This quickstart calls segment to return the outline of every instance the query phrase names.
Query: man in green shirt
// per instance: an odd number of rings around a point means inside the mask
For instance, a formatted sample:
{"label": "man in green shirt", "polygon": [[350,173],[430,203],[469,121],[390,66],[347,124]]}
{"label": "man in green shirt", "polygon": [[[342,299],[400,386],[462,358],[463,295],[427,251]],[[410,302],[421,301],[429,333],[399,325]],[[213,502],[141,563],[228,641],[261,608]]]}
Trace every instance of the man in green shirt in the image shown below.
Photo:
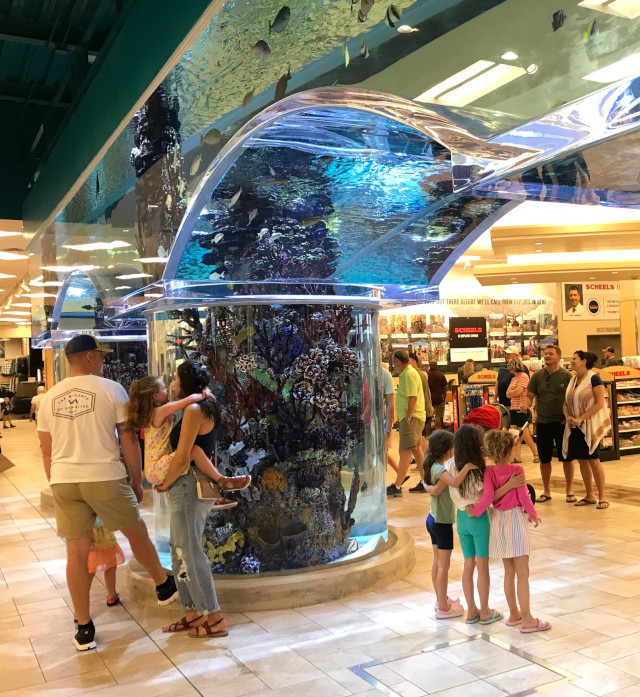
{"label": "man in green shirt", "polygon": [[[421,378],[424,398],[425,415],[425,425],[423,429],[421,443],[422,449],[425,456],[428,448],[427,441],[427,437],[431,431],[430,426],[433,415],[433,408],[431,400],[431,395],[429,387],[429,382],[427,374],[422,369],[418,355],[414,352],[409,352],[409,361],[411,366],[417,371]],[[426,493],[423,482],[424,478],[423,463],[417,460],[416,462],[420,476],[420,480],[417,485],[408,490],[412,493]]]}
{"label": "man in green shirt", "polygon": [[544,360],[545,366],[532,375],[527,388],[527,396],[521,410],[526,412],[530,409],[534,399],[536,400],[536,440],[540,461],[540,469],[543,482],[543,494],[535,500],[541,503],[551,500],[550,483],[551,478],[553,449],[555,444],[559,458],[562,462],[566,484],[566,503],[576,503],[576,498],[573,493],[574,461],[562,461],[562,443],[564,432],[564,421],[563,404],[567,387],[572,376],[570,372],[560,367],[561,351],[558,346],[548,346],[545,351]]}
{"label": "man in green shirt", "polygon": [[409,357],[406,350],[395,351],[393,358],[393,367],[399,377],[399,381],[396,396],[396,410],[399,422],[399,463],[396,481],[387,488],[387,496],[398,496],[402,494],[401,487],[405,479],[412,457],[422,466],[424,455],[421,442],[426,416],[422,383],[419,373],[409,363]]}

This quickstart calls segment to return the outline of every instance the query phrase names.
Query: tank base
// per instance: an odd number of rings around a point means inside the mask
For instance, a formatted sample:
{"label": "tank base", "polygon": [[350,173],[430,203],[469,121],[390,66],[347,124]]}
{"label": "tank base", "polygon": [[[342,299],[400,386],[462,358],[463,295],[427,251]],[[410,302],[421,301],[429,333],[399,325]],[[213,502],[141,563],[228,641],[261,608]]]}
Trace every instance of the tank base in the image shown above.
{"label": "tank base", "polygon": [[[374,590],[401,579],[411,571],[415,563],[414,540],[404,529],[390,527],[388,531],[388,541],[366,556],[333,564],[292,571],[247,575],[215,576],[216,593],[224,612],[237,612],[285,609],[306,606],[339,599],[357,593]],[[132,559],[125,565],[123,574],[128,597],[138,602],[157,606],[154,583],[136,560]],[[175,605],[171,603],[166,609],[175,609]]]}

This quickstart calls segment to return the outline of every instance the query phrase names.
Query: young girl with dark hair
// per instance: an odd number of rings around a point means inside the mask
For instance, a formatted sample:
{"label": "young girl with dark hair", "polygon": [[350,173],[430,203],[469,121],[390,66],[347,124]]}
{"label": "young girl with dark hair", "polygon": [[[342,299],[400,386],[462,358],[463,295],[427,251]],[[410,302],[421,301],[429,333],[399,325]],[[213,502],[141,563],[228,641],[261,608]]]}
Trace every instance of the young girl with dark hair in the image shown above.
{"label": "young girl with dark hair", "polygon": [[[161,486],[165,480],[174,452],[170,442],[170,436],[175,414],[192,404],[199,403],[201,410],[212,418],[220,412],[206,385],[202,386],[200,379],[192,379],[189,388],[194,390],[188,396],[177,401],[169,401],[168,392],[162,379],[150,376],[132,382],[129,393],[129,400],[127,416],[129,424],[136,429],[145,431],[145,460],[144,469],[146,479],[155,486]],[[201,448],[195,444],[191,450],[190,459],[198,470],[218,484],[221,488],[239,490],[247,487],[251,481],[251,476],[227,477],[222,476]],[[219,510],[233,507],[238,505],[221,497],[215,500],[215,508]]]}
{"label": "young girl with dark hair", "polygon": [[437,430],[431,434],[428,444],[428,452],[424,463],[425,485],[438,485],[439,492],[431,495],[430,512],[426,521],[426,526],[431,538],[434,557],[432,568],[432,580],[437,599],[435,610],[437,619],[446,619],[462,615],[465,612],[458,599],[450,599],[447,594],[448,576],[451,555],[453,548],[453,524],[455,520],[455,508],[452,502],[447,485],[455,487],[459,486],[469,471],[477,467],[472,463],[467,463],[454,478],[445,469],[445,463],[453,457],[454,437],[449,431]]}

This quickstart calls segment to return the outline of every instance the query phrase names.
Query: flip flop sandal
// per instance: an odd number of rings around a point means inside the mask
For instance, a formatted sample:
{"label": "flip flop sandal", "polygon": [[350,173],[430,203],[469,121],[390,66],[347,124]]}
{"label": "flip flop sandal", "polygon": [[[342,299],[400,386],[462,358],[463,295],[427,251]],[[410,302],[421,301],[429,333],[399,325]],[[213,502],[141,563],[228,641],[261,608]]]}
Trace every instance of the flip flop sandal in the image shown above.
{"label": "flip flop sandal", "polygon": [[533,463],[540,463],[540,458],[536,456],[535,458],[534,456]]}
{"label": "flip flop sandal", "polygon": [[575,495],[566,495],[566,503],[576,503],[577,501],[577,499]]}
{"label": "flip flop sandal", "polygon": [[584,498],[573,504],[575,505],[573,506],[580,507],[590,505],[596,505],[597,501],[593,500],[589,500],[585,498]]}
{"label": "flip flop sandal", "polygon": [[485,620],[480,620],[480,625],[488,625],[497,621],[502,620],[504,616],[501,612],[494,609],[491,617]]}
{"label": "flip flop sandal", "polygon": [[186,616],[180,619],[176,622],[172,623],[165,628],[162,629],[163,633],[173,633],[187,631],[192,628],[192,623],[200,619],[203,616],[199,616],[190,621],[186,619]]}
{"label": "flip flop sandal", "polygon": [[598,501],[596,508],[599,510],[603,510],[609,508],[609,504],[610,505],[608,501]]}
{"label": "flip flop sandal", "polygon": [[120,599],[119,594],[116,593],[113,597],[107,597],[106,604],[107,606],[112,607],[116,606],[120,603]]}
{"label": "flip flop sandal", "polygon": [[[224,619],[221,620],[212,625],[206,620],[201,624],[189,628],[189,637],[194,638],[200,638],[223,637],[228,635],[227,625]],[[200,633],[200,629],[204,629],[205,634]]]}
{"label": "flip flop sandal", "polygon": [[552,500],[552,497],[545,494],[543,494],[536,498],[536,503],[544,503],[549,501]]}
{"label": "flip flop sandal", "polygon": [[480,621],[480,615],[478,615],[471,619],[466,619],[465,622],[467,624],[474,624]]}
{"label": "flip flop sandal", "polygon": [[231,501],[223,497],[219,497],[221,498],[216,499],[213,506],[212,511],[216,511],[230,509],[235,507],[238,505],[237,501]]}
{"label": "flip flop sandal", "polygon": [[509,627],[518,627],[521,625],[522,619],[515,620],[517,621],[506,620],[505,624]]}
{"label": "flip flop sandal", "polygon": [[521,628],[520,631],[522,633],[532,633],[546,631],[551,629],[551,624],[542,620],[538,619],[536,627],[525,628]]}
{"label": "flip flop sandal", "polygon": [[250,475],[239,475],[241,476],[221,477],[216,483],[222,488],[228,490],[241,490],[247,488],[250,484],[252,480]]}

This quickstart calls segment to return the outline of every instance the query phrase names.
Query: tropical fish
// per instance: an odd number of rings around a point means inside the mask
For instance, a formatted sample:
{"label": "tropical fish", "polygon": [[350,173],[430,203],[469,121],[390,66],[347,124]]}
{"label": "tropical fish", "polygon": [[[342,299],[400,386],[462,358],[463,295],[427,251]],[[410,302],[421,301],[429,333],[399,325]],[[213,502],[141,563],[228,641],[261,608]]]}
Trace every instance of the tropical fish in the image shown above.
{"label": "tropical fish", "polygon": [[241,195],[242,191],[242,186],[231,198],[229,201],[229,207],[232,207],[239,199]]}
{"label": "tropical fish", "polygon": [[350,61],[350,57],[348,48],[345,44],[344,49],[345,67],[346,69],[349,65]]}
{"label": "tropical fish", "polygon": [[216,244],[222,240],[224,236],[224,233],[217,233],[213,240],[214,245],[215,244]]}
{"label": "tropical fish", "polygon": [[268,168],[270,176],[274,177],[275,179],[276,175],[276,174],[273,168],[269,164]]}
{"label": "tropical fish", "polygon": [[597,27],[597,20],[592,20],[588,26],[587,30],[583,33],[584,42],[589,46],[593,44],[596,35],[598,30]]}
{"label": "tropical fish", "polygon": [[202,160],[202,159],[201,155],[197,155],[195,159],[193,161],[190,168],[190,174],[191,176],[195,176],[199,170]]}
{"label": "tropical fish", "polygon": [[305,219],[300,223],[300,227],[309,227],[313,226],[322,221],[322,218],[318,216],[314,217],[310,217]]}
{"label": "tropical fish", "polygon": [[360,491],[364,493],[368,488],[368,484],[365,482],[364,482],[361,487]]}
{"label": "tropical fish", "polygon": [[283,6],[279,11],[274,19],[273,23],[269,23],[269,35],[273,32],[278,33],[282,32],[287,26],[289,22],[290,18],[290,8],[287,6]]}
{"label": "tropical fish", "polygon": [[264,40],[260,40],[251,48],[251,52],[252,52],[265,58],[271,56],[271,51],[269,46]]}
{"label": "tropical fish", "polygon": [[96,196],[98,196],[100,192],[99,177],[100,176],[96,175],[96,183],[95,192]]}
{"label": "tropical fish", "polygon": [[419,31],[419,29],[408,25],[400,25],[397,30],[399,33],[403,33],[406,34],[415,32]]}
{"label": "tropical fish", "polygon": [[90,310],[94,310],[94,307],[91,305],[84,305],[80,307],[82,308],[80,309]]}
{"label": "tropical fish", "polygon": [[286,91],[288,82],[291,78],[290,68],[287,73],[281,76],[276,85],[274,98],[276,102],[284,98]]}
{"label": "tropical fish", "polygon": [[364,40],[365,39],[361,39],[360,48],[360,54],[363,58],[366,55],[367,51],[367,46]]}
{"label": "tropical fish", "polygon": [[240,330],[234,339],[234,347],[237,348],[248,338],[254,335],[256,331],[254,327],[249,326]]}
{"label": "tropical fish", "polygon": [[271,243],[283,237],[284,236],[280,233],[276,233],[272,235],[271,235],[269,239],[270,244]]}
{"label": "tropical fish", "polygon": [[250,225],[257,215],[258,214],[258,210],[259,209],[255,208],[250,211],[248,218],[248,224]]}
{"label": "tropical fish", "polygon": [[242,104],[242,108],[246,108],[249,104],[254,96],[255,88],[254,88],[244,96]]}
{"label": "tropical fish", "polygon": [[165,249],[161,244],[158,248],[158,256],[160,257],[164,257],[168,255],[166,250]]}
{"label": "tropical fish", "polygon": [[210,274],[210,280],[218,280],[222,278],[222,274],[221,274],[217,272],[214,272]]}
{"label": "tropical fish", "polygon": [[376,0],[361,0],[360,4],[360,8],[358,12],[357,18],[359,22],[365,22],[368,14],[372,8]]}
{"label": "tropical fish", "polygon": [[257,236],[260,241],[269,231],[268,228],[262,228],[259,232]]}
{"label": "tropical fish", "polygon": [[212,128],[202,137],[201,141],[209,145],[216,145],[221,139],[222,135],[220,131],[216,128]]}
{"label": "tropical fish", "polygon": [[169,193],[166,198],[165,203],[165,205],[168,211],[171,207],[172,203],[172,195]]}
{"label": "tropical fish", "polygon": [[319,162],[323,164],[327,164],[331,163],[334,159],[334,156],[328,155],[326,155],[319,158]]}
{"label": "tropical fish", "polygon": [[395,5],[391,4],[388,8],[385,15],[385,19],[388,25],[393,28],[400,19],[400,12]]}
{"label": "tropical fish", "polygon": [[567,17],[565,11],[561,9],[553,13],[552,18],[552,27],[554,32],[558,30],[558,29],[562,27]]}

